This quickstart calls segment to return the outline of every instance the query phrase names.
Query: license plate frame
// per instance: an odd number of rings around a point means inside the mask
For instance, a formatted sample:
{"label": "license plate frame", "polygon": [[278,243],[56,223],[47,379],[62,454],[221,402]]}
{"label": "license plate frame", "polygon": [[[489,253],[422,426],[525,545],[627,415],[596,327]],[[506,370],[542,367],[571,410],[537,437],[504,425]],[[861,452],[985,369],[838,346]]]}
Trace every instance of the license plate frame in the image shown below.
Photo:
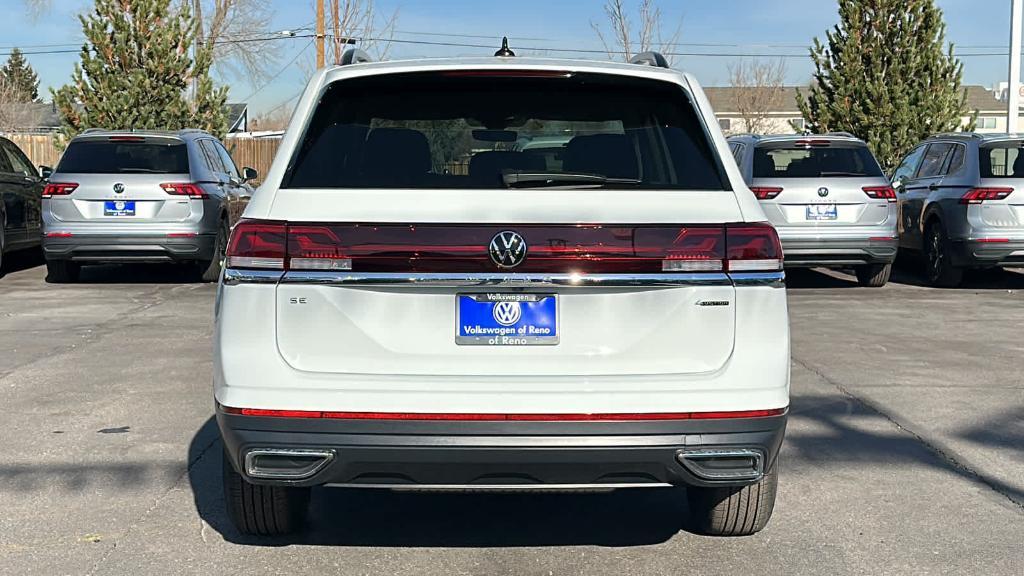
{"label": "license plate frame", "polygon": [[834,221],[838,219],[838,212],[836,204],[811,204],[806,206],[805,213],[805,217],[807,221]]}
{"label": "license plate frame", "polygon": [[116,201],[104,201],[104,216],[123,217],[136,215],[136,201],[124,201],[118,200]]}
{"label": "license plate frame", "polygon": [[537,293],[478,292],[456,294],[456,327],[455,340],[457,345],[510,347],[521,346],[550,346],[559,344],[559,308],[558,295],[553,293]]}

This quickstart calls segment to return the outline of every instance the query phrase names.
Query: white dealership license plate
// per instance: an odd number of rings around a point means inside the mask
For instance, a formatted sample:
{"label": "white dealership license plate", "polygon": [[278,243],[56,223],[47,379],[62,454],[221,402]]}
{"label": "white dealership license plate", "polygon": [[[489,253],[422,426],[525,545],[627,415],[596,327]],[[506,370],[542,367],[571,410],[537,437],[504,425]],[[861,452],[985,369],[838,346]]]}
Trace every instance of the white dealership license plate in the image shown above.
{"label": "white dealership license plate", "polygon": [[462,345],[516,346],[529,345],[552,345],[558,343],[557,322],[557,296],[552,294],[512,293],[457,294],[457,324],[456,343]]}
{"label": "white dealership license plate", "polygon": [[820,221],[837,220],[837,204],[813,204],[806,206],[806,219],[809,221]]}

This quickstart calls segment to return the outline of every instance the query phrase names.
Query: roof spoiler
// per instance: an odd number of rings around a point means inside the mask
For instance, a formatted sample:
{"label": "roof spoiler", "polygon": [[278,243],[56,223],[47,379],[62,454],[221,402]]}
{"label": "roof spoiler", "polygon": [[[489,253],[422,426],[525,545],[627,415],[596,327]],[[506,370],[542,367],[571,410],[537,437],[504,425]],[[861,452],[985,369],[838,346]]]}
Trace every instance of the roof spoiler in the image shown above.
{"label": "roof spoiler", "polygon": [[664,68],[670,68],[668,61],[662,54],[654,51],[648,51],[636,55],[629,59],[629,63],[633,64],[650,66]]}
{"label": "roof spoiler", "polygon": [[372,58],[363,50],[355,48],[351,48],[343,53],[340,65],[344,66],[347,65],[373,62]]}

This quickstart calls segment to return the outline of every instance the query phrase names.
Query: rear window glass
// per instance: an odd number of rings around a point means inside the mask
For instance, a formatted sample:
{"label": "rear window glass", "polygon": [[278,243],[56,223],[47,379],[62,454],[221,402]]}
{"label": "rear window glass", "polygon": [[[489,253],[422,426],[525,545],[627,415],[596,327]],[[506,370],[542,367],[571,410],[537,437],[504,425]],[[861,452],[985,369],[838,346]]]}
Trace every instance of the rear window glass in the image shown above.
{"label": "rear window glass", "polygon": [[843,177],[881,177],[883,172],[867,148],[863,146],[808,146],[788,144],[759,146],[755,148],[753,160],[753,174],[754,178]]}
{"label": "rear window glass", "polygon": [[695,110],[683,89],[670,83],[586,74],[561,75],[553,77],[481,75],[473,72],[392,75],[338,82],[327,88],[284,180],[284,188],[495,188],[548,186],[688,189],[727,189],[721,168]]}
{"label": "rear window glass", "polygon": [[138,173],[175,174],[189,173],[189,167],[187,147],[183,142],[170,140],[160,141],[148,140],[139,142],[99,140],[82,140],[73,142],[69,145],[60,162],[57,171],[65,173],[116,174]]}
{"label": "rear window glass", "polygon": [[1024,178],[1024,154],[1021,154],[1021,147],[1024,143],[1020,141],[1013,141],[983,147],[979,149],[979,156],[980,177],[985,178]]}

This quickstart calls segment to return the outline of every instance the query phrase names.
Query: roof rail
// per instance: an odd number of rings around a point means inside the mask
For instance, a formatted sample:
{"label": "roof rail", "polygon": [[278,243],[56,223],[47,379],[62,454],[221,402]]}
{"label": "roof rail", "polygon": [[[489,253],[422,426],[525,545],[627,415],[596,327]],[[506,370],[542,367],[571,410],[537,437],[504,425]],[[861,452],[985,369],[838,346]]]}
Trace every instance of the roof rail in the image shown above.
{"label": "roof rail", "polygon": [[951,137],[985,139],[985,135],[973,132],[957,131],[959,132],[945,132],[932,134],[927,138],[949,138]]}
{"label": "roof rail", "polygon": [[833,136],[841,136],[845,137],[856,138],[855,135],[847,131],[830,131],[824,135]]}
{"label": "roof rail", "polygon": [[355,48],[351,48],[343,53],[342,58],[340,63],[342,66],[346,65],[373,62],[372,58],[363,50]]}
{"label": "roof rail", "polygon": [[653,51],[647,51],[633,56],[629,61],[630,64],[644,65],[663,68],[670,68],[667,59],[660,53]]}

